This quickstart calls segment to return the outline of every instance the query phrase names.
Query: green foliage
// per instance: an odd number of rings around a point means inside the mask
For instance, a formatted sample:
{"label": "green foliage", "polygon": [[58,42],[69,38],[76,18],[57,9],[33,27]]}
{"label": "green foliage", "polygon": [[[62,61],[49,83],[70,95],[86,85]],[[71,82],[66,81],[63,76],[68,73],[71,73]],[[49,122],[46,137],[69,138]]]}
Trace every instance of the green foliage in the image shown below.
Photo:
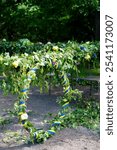
{"label": "green foliage", "polygon": [[[92,54],[92,52],[95,53],[96,56],[92,56],[91,60],[94,61],[95,59],[99,59],[99,52],[100,46],[99,48],[99,43],[98,41],[86,42],[79,43],[75,41],[61,42],[53,43],[49,42],[45,44],[41,43],[42,42],[34,43],[27,39],[21,39],[15,42],[8,41],[5,39],[4,39],[0,41],[0,54],[4,53],[8,53],[11,55],[9,56],[17,54],[26,53],[31,54],[33,52],[37,52],[41,50],[42,52],[46,51],[57,51],[58,49],[59,52],[66,51],[74,50],[79,53],[79,52],[81,53],[80,56],[81,57],[83,58],[87,53]],[[57,45],[58,47],[56,50]],[[55,50],[54,48],[55,45]]]}
{"label": "green foliage", "polygon": [[35,43],[35,44],[30,41],[27,39],[21,39],[16,42],[10,42],[5,40],[7,39],[2,39],[4,40],[0,41],[0,53],[5,53],[7,52],[11,55],[13,55],[17,53],[32,53],[34,51],[39,51],[43,46],[43,44],[41,43]]}
{"label": "green foliage", "polygon": [[96,130],[99,131],[99,124],[100,116],[99,118],[100,114],[99,103],[94,100],[83,100],[82,105],[81,103],[76,106],[75,110],[70,113],[65,119],[65,121],[64,125],[68,127],[78,128],[76,127],[80,126],[84,126],[90,129]]}
{"label": "green foliage", "polygon": [[9,124],[13,121],[9,118],[5,118],[0,116],[0,126],[6,126],[4,125]]}
{"label": "green foliage", "polygon": [[[77,90],[71,89],[70,84],[68,77],[69,70],[78,72],[78,65],[79,65],[85,62],[89,63],[92,58],[95,62],[97,58],[98,46],[93,44],[91,42],[81,43],[80,45],[76,42],[71,42],[65,43],[48,43],[42,46],[40,51],[34,52],[30,54],[25,52],[23,53],[11,54],[11,56],[7,53],[2,53],[0,56],[0,66],[2,74],[4,78],[2,85],[3,90],[6,94],[10,92],[18,95],[18,100],[14,106],[20,122],[25,129],[30,133],[30,141],[33,143],[38,142],[38,143],[42,142],[46,140],[53,135],[54,135],[57,130],[64,126],[64,121],[69,120],[69,116],[71,116],[71,109],[69,103],[74,100],[81,100],[81,93]],[[53,121],[51,126],[49,130],[45,131],[46,130],[40,130],[36,129],[32,123],[28,120],[27,107],[26,103],[28,98],[29,89],[31,85],[38,86],[41,92],[43,87],[47,89],[49,84],[48,81],[48,75],[53,72],[53,80],[57,81],[51,83],[54,84],[57,82],[63,86],[63,95],[60,103],[62,106],[62,108],[56,116]],[[28,39],[18,41],[24,46],[28,46],[33,45]],[[5,42],[7,41],[2,41]]]}
{"label": "green foliage", "polygon": [[[85,70],[82,68],[80,68],[80,77],[94,76],[99,76],[100,74],[100,72],[99,63],[95,65],[98,65],[94,68],[88,68],[90,69],[86,68]],[[97,62],[96,61],[96,63],[97,63]],[[92,66],[91,65],[91,67],[92,67]]]}
{"label": "green foliage", "polygon": [[[9,55],[9,53],[4,53],[0,55],[0,59],[1,73],[5,78],[5,81],[3,81],[3,88],[5,92],[11,91],[13,93],[17,93],[24,84],[23,81],[26,77],[26,75],[27,71],[34,67],[36,62],[40,69],[36,71],[36,73],[38,77],[34,80],[32,84],[36,85],[40,88],[40,92],[43,85],[44,85],[46,89],[48,89],[49,83],[48,84],[49,78],[48,73],[52,73],[55,72],[53,66],[54,65],[58,66],[61,70],[65,70],[66,72],[67,73],[74,72],[74,71],[78,73],[78,71],[81,67],[86,68],[82,66],[86,61],[86,63],[90,63],[91,61],[95,62],[99,60],[99,43],[89,42],[84,43],[80,44],[76,42],[70,42],[70,41],[66,43],[60,43],[60,42],[56,44],[54,43],[48,43],[44,45],[43,44],[40,46],[40,50],[35,48],[36,49],[34,50],[38,52],[32,52],[30,55],[30,50],[27,54],[25,51],[23,54],[16,51],[19,54],[12,54],[12,56]],[[54,80],[51,82],[55,84],[58,79],[57,75],[56,73],[53,77]],[[26,45],[30,41],[25,41],[22,43]],[[10,48],[5,50],[6,52],[6,50],[10,51]],[[30,49],[30,45],[29,46],[28,44],[29,48],[27,51]],[[95,57],[92,55],[96,55]],[[19,50],[18,48],[15,49]]]}
{"label": "green foliage", "polygon": [[64,41],[74,39],[72,38],[79,40],[77,41],[94,39],[95,25],[95,19],[97,11],[99,8],[99,0],[58,0],[52,0],[54,1],[49,0],[45,0],[41,1],[37,0],[31,1],[33,0],[9,0],[11,1],[5,0],[1,0],[0,3],[0,8],[1,12],[0,19],[0,38],[5,38],[9,40],[17,40],[20,38],[27,38],[31,40],[32,41],[39,41],[46,42],[49,40],[54,42],[64,40]]}

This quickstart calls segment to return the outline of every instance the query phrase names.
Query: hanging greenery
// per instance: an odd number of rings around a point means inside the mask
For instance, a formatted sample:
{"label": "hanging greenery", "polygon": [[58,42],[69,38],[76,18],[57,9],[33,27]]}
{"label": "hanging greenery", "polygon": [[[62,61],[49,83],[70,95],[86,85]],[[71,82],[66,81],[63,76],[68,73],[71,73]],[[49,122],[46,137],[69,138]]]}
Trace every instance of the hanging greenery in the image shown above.
{"label": "hanging greenery", "polygon": [[[78,90],[74,90],[71,88],[68,76],[69,70],[73,70],[77,72],[79,71],[78,67],[78,63],[79,64],[83,62],[90,62],[90,61],[94,56],[95,52],[97,51],[97,47],[95,45],[91,45],[90,43],[78,45],[75,43],[68,42],[66,47],[66,45],[62,43],[55,44],[49,43],[45,44],[41,50],[36,52],[32,52],[31,54],[25,53],[13,54],[15,55],[10,56],[9,53],[4,53],[0,55],[0,63],[1,73],[4,77],[3,83],[2,84],[2,88],[6,94],[10,92],[18,95],[18,99],[15,104],[14,106],[18,116],[19,120],[19,121],[22,125],[30,134],[30,140],[32,143],[39,142],[37,143],[44,141],[56,133],[57,130],[61,128],[64,124],[64,120],[70,112],[70,102],[73,100],[80,100],[81,98],[81,94]],[[62,108],[61,109],[53,120],[51,126],[47,131],[43,130],[36,129],[34,125],[28,120],[27,107],[28,99],[28,95],[30,88],[31,85],[35,85],[39,87],[41,93],[43,87],[47,89],[48,91],[49,84],[48,77],[48,73],[53,73],[54,74],[53,81],[55,81],[63,86],[63,96],[60,102]],[[89,46],[93,50],[88,50]],[[55,84],[55,82],[51,83]]]}

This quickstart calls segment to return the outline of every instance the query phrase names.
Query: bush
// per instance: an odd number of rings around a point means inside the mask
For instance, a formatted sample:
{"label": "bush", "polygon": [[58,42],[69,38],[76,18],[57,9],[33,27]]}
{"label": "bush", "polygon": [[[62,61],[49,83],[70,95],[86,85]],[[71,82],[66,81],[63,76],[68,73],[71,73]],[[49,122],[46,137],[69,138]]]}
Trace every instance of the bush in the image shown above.
{"label": "bush", "polygon": [[99,42],[98,41],[92,42],[94,41],[90,42],[79,43],[74,41],[69,41],[65,43],[62,42],[54,43],[49,42],[45,44],[40,42],[36,43],[34,43],[27,39],[21,39],[15,42],[11,41],[6,41],[8,40],[4,39],[0,41],[0,54],[8,52],[6,53],[9,53],[11,55],[20,53],[18,54],[25,53],[31,54],[29,53],[36,52],[42,50],[42,52],[45,48],[46,51],[51,50],[53,46],[57,46],[62,49],[67,50],[71,49],[71,50],[73,49],[77,51],[82,51],[82,53],[84,53],[91,52],[89,53],[96,52],[98,55],[98,56],[95,55],[94,57],[99,57],[99,46]]}
{"label": "bush", "polygon": [[18,53],[29,53],[27,54],[34,52],[32,51],[36,51],[41,50],[41,49],[43,45],[42,43],[35,43],[35,44],[31,42],[27,39],[21,39],[16,42],[6,41],[6,39],[2,39],[4,40],[0,41],[0,53],[6,53],[6,52],[10,54],[11,55]]}

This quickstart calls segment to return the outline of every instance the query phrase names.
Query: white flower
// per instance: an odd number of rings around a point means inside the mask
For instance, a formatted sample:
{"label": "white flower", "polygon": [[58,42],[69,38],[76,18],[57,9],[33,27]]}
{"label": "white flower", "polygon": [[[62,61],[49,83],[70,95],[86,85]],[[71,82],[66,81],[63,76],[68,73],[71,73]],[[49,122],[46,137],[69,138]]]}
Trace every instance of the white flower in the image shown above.
{"label": "white flower", "polygon": [[27,120],[28,118],[28,117],[27,113],[25,113],[21,115],[21,120]]}

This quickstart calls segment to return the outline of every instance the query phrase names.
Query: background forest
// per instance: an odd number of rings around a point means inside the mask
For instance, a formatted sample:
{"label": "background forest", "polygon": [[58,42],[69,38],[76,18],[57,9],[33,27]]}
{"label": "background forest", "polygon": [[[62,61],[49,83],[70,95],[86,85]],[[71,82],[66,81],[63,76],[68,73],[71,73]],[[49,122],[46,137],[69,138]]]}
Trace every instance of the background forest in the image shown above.
{"label": "background forest", "polygon": [[99,0],[45,0],[0,0],[0,39],[4,38],[11,41],[16,41],[19,39],[26,38],[32,41],[33,42],[42,41],[40,42],[45,42],[49,41],[53,42],[73,40],[77,40],[78,42],[90,40],[99,40]]}

